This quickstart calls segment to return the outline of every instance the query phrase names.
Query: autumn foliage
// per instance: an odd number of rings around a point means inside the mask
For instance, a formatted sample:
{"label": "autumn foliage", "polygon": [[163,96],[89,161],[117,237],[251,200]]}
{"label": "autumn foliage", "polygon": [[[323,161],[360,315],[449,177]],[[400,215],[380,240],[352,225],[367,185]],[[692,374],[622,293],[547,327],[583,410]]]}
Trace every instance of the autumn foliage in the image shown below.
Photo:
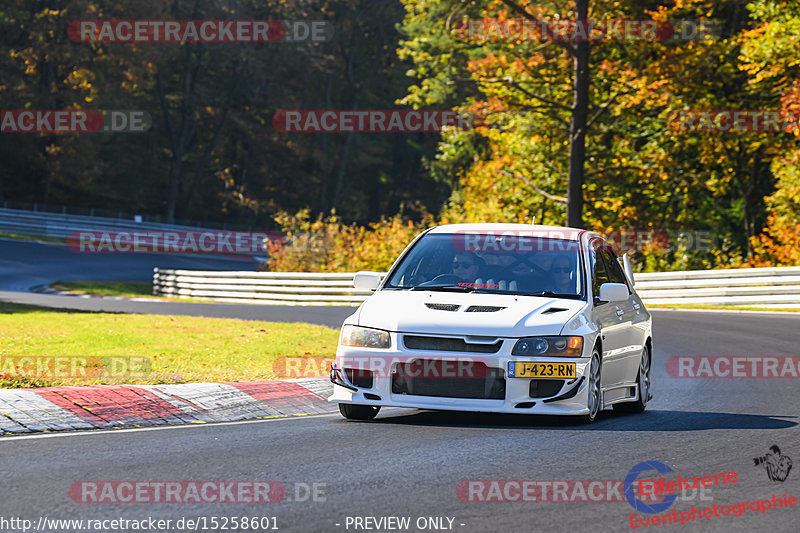
{"label": "autumn foliage", "polygon": [[270,270],[277,271],[310,272],[352,272],[363,270],[386,271],[415,236],[432,224],[432,217],[426,215],[419,224],[405,219],[400,215],[365,226],[347,225],[334,214],[328,217],[320,216],[311,220],[308,210],[293,215],[282,213],[276,216],[285,234],[285,241],[268,244],[269,261],[267,265]]}

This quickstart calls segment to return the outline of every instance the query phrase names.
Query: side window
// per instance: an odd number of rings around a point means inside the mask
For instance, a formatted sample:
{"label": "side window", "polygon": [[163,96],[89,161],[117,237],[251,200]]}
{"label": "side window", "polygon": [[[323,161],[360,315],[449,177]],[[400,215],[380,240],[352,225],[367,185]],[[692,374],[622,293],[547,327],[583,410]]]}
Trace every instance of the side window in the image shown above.
{"label": "side window", "polygon": [[602,256],[603,253],[599,242],[594,242],[591,247],[592,271],[592,290],[595,297],[598,295],[600,285],[609,282],[609,278],[606,266]]}
{"label": "side window", "polygon": [[628,285],[626,277],[623,270],[616,257],[610,249],[607,248],[601,252],[605,261],[610,283],[620,283],[626,285]]}

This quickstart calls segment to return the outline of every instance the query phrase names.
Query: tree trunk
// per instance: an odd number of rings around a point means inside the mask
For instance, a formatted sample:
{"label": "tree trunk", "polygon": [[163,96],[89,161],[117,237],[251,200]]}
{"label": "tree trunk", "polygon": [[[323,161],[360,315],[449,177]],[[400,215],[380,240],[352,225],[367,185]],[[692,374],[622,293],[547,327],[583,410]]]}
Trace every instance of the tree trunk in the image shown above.
{"label": "tree trunk", "polygon": [[[590,45],[588,41],[575,42],[573,92],[573,107],[570,125],[570,145],[568,179],[567,226],[579,228],[583,228],[583,200],[584,168],[586,153],[586,132],[588,116],[590,77],[589,63]],[[576,0],[577,20],[586,22],[588,13],[589,0]]]}
{"label": "tree trunk", "polygon": [[171,163],[167,187],[166,223],[173,224],[175,220],[175,216],[184,164],[184,158],[191,144],[195,131],[195,112],[197,103],[196,85],[199,68],[192,65],[190,50],[187,47],[183,81],[184,89],[181,106],[181,121],[180,126],[176,126],[171,114],[163,85],[160,67],[156,75],[156,86],[163,114],[166,122],[172,149]]}

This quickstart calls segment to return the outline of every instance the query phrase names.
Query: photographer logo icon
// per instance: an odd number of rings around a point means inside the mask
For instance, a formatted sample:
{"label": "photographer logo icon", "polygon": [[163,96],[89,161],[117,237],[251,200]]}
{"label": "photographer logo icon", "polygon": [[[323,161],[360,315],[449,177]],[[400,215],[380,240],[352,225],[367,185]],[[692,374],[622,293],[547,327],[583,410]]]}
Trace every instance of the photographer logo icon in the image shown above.
{"label": "photographer logo icon", "polygon": [[792,466],[792,461],[788,456],[781,454],[779,447],[777,445],[773,445],[769,448],[769,452],[763,456],[759,457],[753,459],[756,466],[764,465],[768,476],[771,481],[778,481],[783,482],[787,478]]}

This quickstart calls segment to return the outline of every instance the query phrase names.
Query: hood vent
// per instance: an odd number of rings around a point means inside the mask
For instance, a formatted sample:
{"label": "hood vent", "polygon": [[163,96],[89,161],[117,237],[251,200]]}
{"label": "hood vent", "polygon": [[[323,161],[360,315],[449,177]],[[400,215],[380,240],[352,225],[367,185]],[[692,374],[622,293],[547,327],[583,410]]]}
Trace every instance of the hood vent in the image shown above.
{"label": "hood vent", "polygon": [[550,314],[568,311],[568,309],[564,308],[552,307],[542,312],[541,314]]}
{"label": "hood vent", "polygon": [[425,303],[426,306],[431,309],[443,311],[449,311],[453,312],[458,310],[461,305],[453,304]]}
{"label": "hood vent", "polygon": [[471,306],[464,312],[496,312],[506,308],[505,307],[491,306]]}

